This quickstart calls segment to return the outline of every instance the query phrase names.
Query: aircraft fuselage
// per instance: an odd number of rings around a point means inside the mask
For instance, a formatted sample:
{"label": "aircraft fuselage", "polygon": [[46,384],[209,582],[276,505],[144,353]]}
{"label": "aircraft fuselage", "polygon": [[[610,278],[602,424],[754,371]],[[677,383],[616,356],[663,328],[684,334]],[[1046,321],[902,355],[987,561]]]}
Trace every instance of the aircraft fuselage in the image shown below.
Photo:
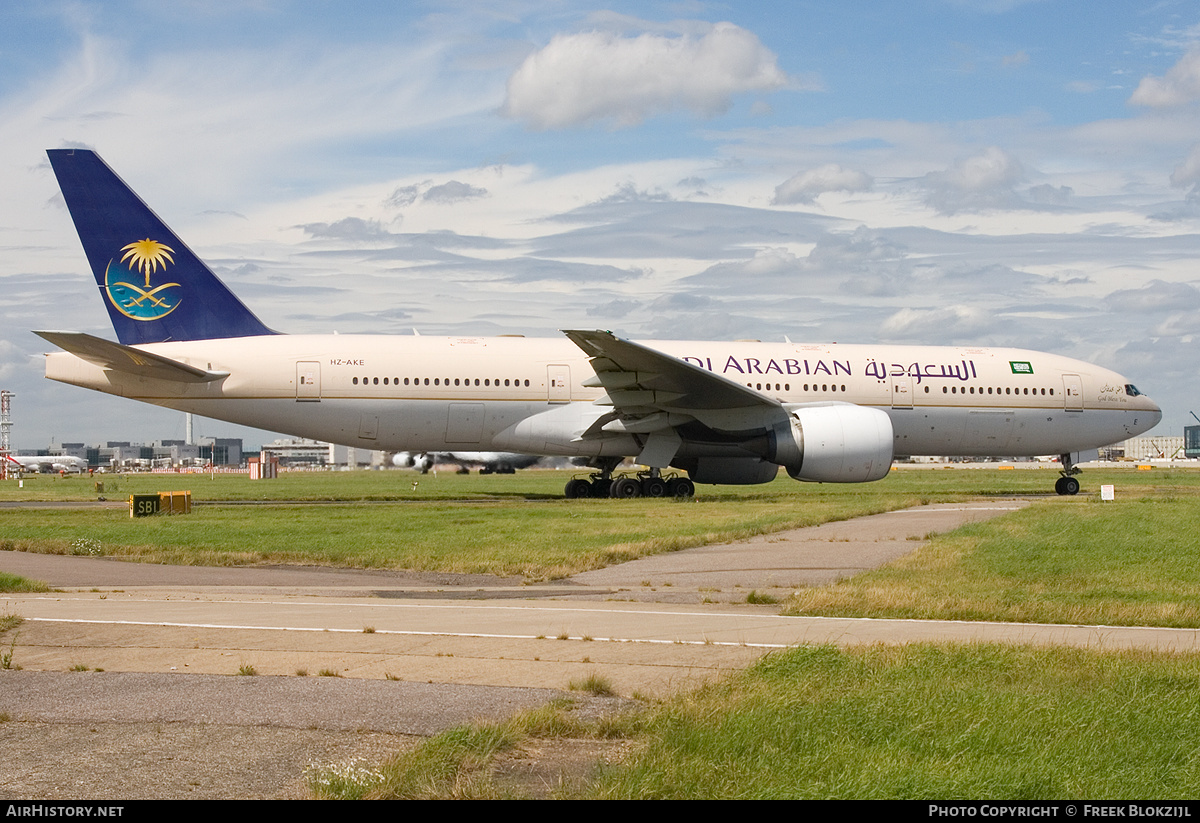
{"label": "aircraft fuselage", "polygon": [[[636,433],[617,433],[585,440],[578,437],[597,417],[604,390],[582,385],[595,372],[584,353],[567,339],[342,335],[271,336],[150,344],[136,347],[226,377],[206,383],[182,383],[109,370],[63,351],[47,355],[47,378],[153,404],[261,428],[363,448],[390,450],[494,450],[565,456],[618,456],[638,453],[642,446]],[[1019,349],[733,342],[656,341],[645,344],[789,405],[836,401],[882,410],[892,421],[895,454],[964,456],[1057,454],[1097,448],[1141,434],[1159,421],[1160,410],[1113,371],[1065,357]],[[677,456],[746,455],[743,447],[700,437],[686,439]]]}

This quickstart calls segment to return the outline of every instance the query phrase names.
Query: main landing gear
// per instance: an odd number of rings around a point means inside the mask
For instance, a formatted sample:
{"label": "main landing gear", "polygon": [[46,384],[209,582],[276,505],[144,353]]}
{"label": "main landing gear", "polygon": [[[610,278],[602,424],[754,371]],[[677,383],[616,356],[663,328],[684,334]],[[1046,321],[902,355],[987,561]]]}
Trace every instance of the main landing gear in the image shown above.
{"label": "main landing gear", "polygon": [[612,472],[618,461],[606,461],[596,466],[599,470],[591,475],[590,479],[574,478],[566,483],[564,492],[567,499],[592,498],[609,498],[628,499],[640,497],[662,498],[667,497],[680,499],[694,497],[696,487],[688,477],[677,475],[663,477],[660,469],[651,469],[633,476],[624,475],[613,478]]}
{"label": "main landing gear", "polygon": [[1076,476],[1082,472],[1073,462],[1070,454],[1062,454],[1060,458],[1062,466],[1061,475],[1055,484],[1055,490],[1059,495],[1072,496],[1077,494],[1080,489],[1080,483]]}

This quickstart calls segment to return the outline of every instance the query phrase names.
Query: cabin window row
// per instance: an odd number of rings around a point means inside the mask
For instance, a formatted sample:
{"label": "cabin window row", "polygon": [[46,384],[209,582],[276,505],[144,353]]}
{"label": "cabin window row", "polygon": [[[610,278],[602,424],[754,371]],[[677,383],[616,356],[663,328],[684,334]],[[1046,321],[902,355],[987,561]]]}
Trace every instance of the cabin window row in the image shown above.
{"label": "cabin window row", "polygon": [[352,377],[352,385],[366,385],[441,386],[510,387],[531,386],[530,379],[514,379],[486,378],[482,379],[438,378],[360,377]]}
{"label": "cabin window row", "polygon": [[[844,392],[848,389],[845,384],[840,385],[834,384],[813,384],[803,384],[801,391],[820,391]],[[777,383],[773,384],[769,383],[746,383],[746,386],[761,391],[765,390],[770,391],[773,385],[774,390],[779,391],[790,391],[790,383]]]}
{"label": "cabin window row", "polygon": [[[999,388],[987,387],[986,394],[990,395],[994,394],[1034,396],[1040,395],[1045,396],[1054,396],[1054,388],[1017,388],[1005,387],[1003,391]],[[984,387],[962,387],[954,386],[948,387],[942,386],[942,394],[984,394]],[[925,393],[930,393],[930,386],[924,387]]]}

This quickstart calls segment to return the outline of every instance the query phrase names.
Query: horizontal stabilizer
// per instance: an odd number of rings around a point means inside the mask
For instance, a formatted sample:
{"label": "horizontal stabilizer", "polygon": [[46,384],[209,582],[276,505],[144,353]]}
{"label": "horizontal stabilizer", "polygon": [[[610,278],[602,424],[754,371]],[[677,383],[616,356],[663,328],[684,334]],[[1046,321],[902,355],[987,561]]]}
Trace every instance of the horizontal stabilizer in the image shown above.
{"label": "horizontal stabilizer", "polygon": [[154,379],[191,383],[207,383],[229,376],[227,372],[208,371],[176,361],[166,357],[116,343],[84,333],[60,331],[34,331],[37,335],[70,353],[106,369]]}

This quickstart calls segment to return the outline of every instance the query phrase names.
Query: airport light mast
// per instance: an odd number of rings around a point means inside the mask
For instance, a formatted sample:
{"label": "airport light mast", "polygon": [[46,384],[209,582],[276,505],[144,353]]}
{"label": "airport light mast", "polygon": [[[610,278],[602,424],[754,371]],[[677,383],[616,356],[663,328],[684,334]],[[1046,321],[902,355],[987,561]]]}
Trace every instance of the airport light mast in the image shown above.
{"label": "airport light mast", "polygon": [[10,441],[10,431],[12,424],[10,416],[10,403],[15,394],[3,389],[0,393],[0,480],[9,478],[9,468],[10,464],[9,457],[11,452]]}

